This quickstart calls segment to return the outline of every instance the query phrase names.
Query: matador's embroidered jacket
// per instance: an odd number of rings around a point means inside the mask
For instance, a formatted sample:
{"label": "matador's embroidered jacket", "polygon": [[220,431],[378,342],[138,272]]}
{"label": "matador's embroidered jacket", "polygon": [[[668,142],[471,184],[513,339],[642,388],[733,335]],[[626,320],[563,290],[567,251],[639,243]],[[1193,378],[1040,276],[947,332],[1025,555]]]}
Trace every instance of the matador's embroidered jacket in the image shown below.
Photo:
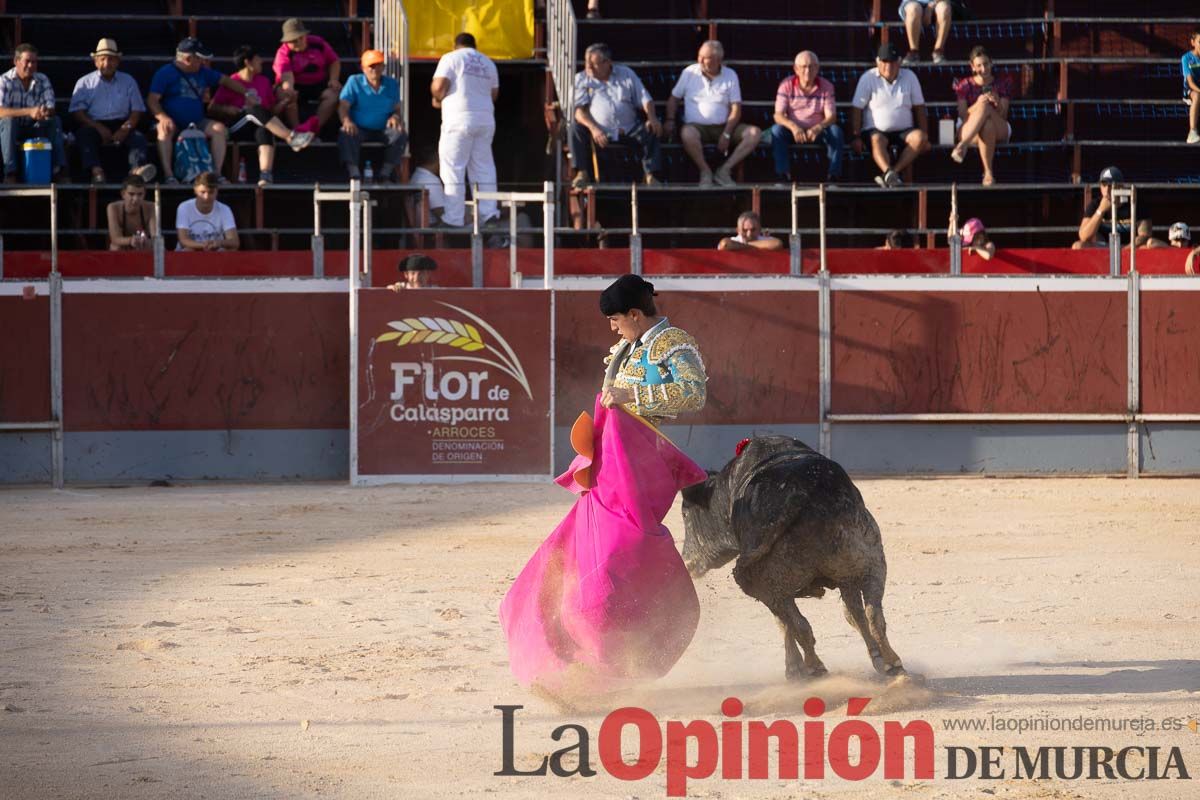
{"label": "matador's embroidered jacket", "polygon": [[605,385],[632,389],[635,400],[624,407],[656,424],[685,412],[699,411],[705,406],[707,377],[701,355],[694,339],[682,329],[670,326],[665,317],[633,344],[622,340],[612,347],[606,361]]}

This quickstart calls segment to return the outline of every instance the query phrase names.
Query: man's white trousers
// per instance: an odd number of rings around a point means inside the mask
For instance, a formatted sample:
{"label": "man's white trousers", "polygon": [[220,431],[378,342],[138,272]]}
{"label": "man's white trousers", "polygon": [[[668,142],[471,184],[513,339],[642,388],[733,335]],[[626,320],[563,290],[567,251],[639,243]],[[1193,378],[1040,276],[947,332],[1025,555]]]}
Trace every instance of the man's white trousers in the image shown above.
{"label": "man's white trousers", "polygon": [[[440,171],[446,194],[443,219],[447,224],[459,226],[464,224],[466,190],[468,185],[477,185],[480,191],[495,192],[497,178],[492,149],[495,126],[494,121],[485,124],[466,122],[443,122],[439,146]],[[497,214],[497,203],[491,199],[478,202],[477,209],[481,224]]]}

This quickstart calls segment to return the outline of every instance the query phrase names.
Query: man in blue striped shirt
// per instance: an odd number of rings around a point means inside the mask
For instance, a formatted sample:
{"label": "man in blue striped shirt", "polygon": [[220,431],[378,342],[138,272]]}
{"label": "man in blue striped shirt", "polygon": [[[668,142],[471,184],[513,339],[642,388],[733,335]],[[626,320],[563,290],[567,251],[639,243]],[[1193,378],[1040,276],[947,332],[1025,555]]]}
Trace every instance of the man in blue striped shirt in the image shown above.
{"label": "man in blue striped shirt", "polygon": [[74,87],[69,109],[81,126],[75,133],[83,169],[90,170],[93,183],[103,183],[107,179],[100,163],[100,146],[112,145],[127,148],[130,171],[147,181],[152,180],[156,172],[155,166],[146,163],[147,140],[137,129],[145,108],[138,85],[132,76],[118,70],[121,54],[114,39],[102,38],[91,55],[97,69],[81,77]]}
{"label": "man in blue striped shirt", "polygon": [[53,172],[56,176],[66,164],[60,122],[55,113],[55,95],[48,77],[43,73],[37,71],[38,51],[32,44],[22,43],[14,51],[14,67],[0,76],[0,151],[2,155],[6,183],[17,183],[21,143],[33,138],[45,138],[51,141],[53,149]]}
{"label": "man in blue striped shirt", "polygon": [[[585,69],[575,76],[574,107],[569,129],[569,141],[572,167],[577,171],[572,186],[580,188],[598,177],[592,174],[591,146],[602,150],[611,142],[632,142],[642,163],[646,183],[652,185],[660,182],[656,174],[661,170],[660,140],[662,128],[655,111],[654,101],[634,71],[624,65],[613,63],[610,48],[601,42],[589,46],[585,52]],[[638,117],[639,110],[645,114],[645,123]]]}

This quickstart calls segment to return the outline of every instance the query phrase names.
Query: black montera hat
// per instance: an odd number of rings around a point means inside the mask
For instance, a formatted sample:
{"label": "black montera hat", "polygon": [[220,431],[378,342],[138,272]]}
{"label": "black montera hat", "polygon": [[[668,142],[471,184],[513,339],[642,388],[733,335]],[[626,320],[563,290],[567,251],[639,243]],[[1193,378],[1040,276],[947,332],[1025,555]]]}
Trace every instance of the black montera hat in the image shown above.
{"label": "black montera hat", "polygon": [[401,260],[398,266],[400,271],[404,272],[413,271],[431,271],[437,269],[437,263],[430,257],[421,253],[414,253]]}
{"label": "black montera hat", "polygon": [[634,308],[642,308],[648,298],[657,295],[654,291],[653,284],[646,281],[640,276],[633,274],[626,274],[615,281],[601,293],[599,301],[601,313],[607,316],[627,313]]}

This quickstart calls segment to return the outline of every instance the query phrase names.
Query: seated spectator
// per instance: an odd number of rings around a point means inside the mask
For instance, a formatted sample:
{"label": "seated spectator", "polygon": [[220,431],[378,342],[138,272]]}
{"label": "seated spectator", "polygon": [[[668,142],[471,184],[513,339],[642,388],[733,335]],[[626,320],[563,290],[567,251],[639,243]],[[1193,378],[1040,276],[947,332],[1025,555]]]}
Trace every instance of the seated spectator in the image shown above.
{"label": "seated spectator", "polygon": [[[1079,239],[1072,245],[1072,249],[1080,249],[1093,246],[1107,246],[1109,236],[1113,235],[1112,226],[1112,204],[1111,193],[1113,186],[1124,181],[1123,174],[1117,167],[1108,166],[1099,175],[1099,197],[1094,197],[1086,208],[1078,231]],[[1128,200],[1122,199],[1117,206],[1117,237],[1128,236],[1130,232],[1130,208]]]}
{"label": "seated spectator", "polygon": [[1196,28],[1191,32],[1189,40],[1191,49],[1183,54],[1181,61],[1181,65],[1183,84],[1183,100],[1189,107],[1189,132],[1186,139],[1186,143],[1191,144],[1200,143],[1200,28]]}
{"label": "seated spectator", "polygon": [[1169,229],[1168,238],[1169,246],[1179,248],[1187,248],[1191,246],[1191,241],[1190,228],[1187,223],[1180,221],[1172,224]]}
{"label": "seated spectator", "polygon": [[735,236],[722,238],[718,245],[718,250],[741,251],[753,250],[776,251],[783,249],[783,244],[780,239],[766,234],[763,229],[759,215],[752,211],[745,211],[738,217],[736,225],[737,232]]}
{"label": "seated spectator", "polygon": [[236,71],[229,77],[246,88],[245,96],[221,87],[217,91],[209,107],[209,116],[225,121],[234,136],[252,137],[257,144],[260,174],[258,185],[263,186],[273,183],[274,137],[281,139],[297,152],[307,147],[315,137],[316,117],[311,118],[294,130],[289,130],[279,117],[288,102],[278,97],[269,79],[262,74],[263,59],[248,45],[243,45],[234,52],[233,61]]}
{"label": "seated spectator", "polygon": [[792,183],[793,177],[790,167],[789,146],[793,141],[797,144],[819,142],[825,145],[829,162],[826,182],[833,183],[840,179],[842,171],[844,135],[837,121],[833,84],[819,76],[820,65],[817,55],[811,51],[803,51],[795,57],[793,67],[795,74],[784,79],[779,85],[775,101],[774,122],[771,132],[776,178],[785,183]]}
{"label": "seated spectator", "polygon": [[[591,146],[602,150],[612,142],[628,141],[633,144],[642,163],[644,179],[647,184],[656,184],[660,182],[656,174],[661,171],[660,137],[663,129],[656,115],[654,101],[635,72],[627,66],[613,63],[610,50],[606,44],[591,44],[585,52],[585,70],[576,74],[574,86],[575,109],[569,127],[569,141],[572,166],[576,171],[572,185],[577,189],[596,179],[592,173]],[[638,116],[639,110],[645,114],[645,124]]]}
{"label": "seated spectator", "polygon": [[206,251],[237,250],[240,245],[235,219],[230,208],[217,200],[219,184],[216,174],[209,172],[199,174],[194,181],[195,198],[181,203],[178,207],[176,217],[176,229],[178,237],[177,250]]}
{"label": "seated spectator", "polygon": [[1013,96],[1013,81],[1007,73],[994,74],[990,57],[983,46],[976,46],[970,53],[971,75],[955,82],[953,87],[957,97],[959,141],[949,155],[956,162],[963,163],[967,147],[978,146],[983,172],[982,185],[994,185],[993,161],[997,144],[1009,141],[1011,134],[1011,125],[1007,120],[1011,100]]}
{"label": "seated spectator", "polygon": [[75,85],[71,98],[69,109],[81,126],[75,133],[83,168],[91,172],[91,180],[96,183],[105,183],[106,177],[100,162],[100,146],[107,145],[126,148],[130,172],[149,182],[156,176],[156,168],[146,160],[147,141],[137,129],[145,109],[140,90],[132,76],[118,70],[121,54],[114,39],[102,38],[91,55],[97,69],[80,78]]}
{"label": "seated spectator", "polygon": [[437,263],[431,258],[424,254],[414,253],[401,260],[398,265],[398,270],[402,276],[402,281],[391,284],[386,287],[395,292],[399,292],[405,289],[413,289],[428,288],[432,286],[432,273],[437,267]]}
{"label": "seated spectator", "polygon": [[964,254],[974,254],[985,260],[990,260],[995,255],[996,247],[990,238],[981,220],[977,218],[970,218],[962,227],[960,233]]}
{"label": "seated spectator", "polygon": [[154,205],[145,201],[146,189],[145,182],[141,176],[131,173],[126,176],[120,192],[121,199],[107,204],[106,211],[109,240],[109,249],[115,251],[133,251],[150,249],[153,239],[158,233],[155,220]]}
{"label": "seated spectator", "polygon": [[157,122],[157,147],[167,184],[177,183],[172,164],[174,140],[177,133],[193,125],[208,138],[215,173],[219,175],[225,158],[227,129],[223,123],[206,117],[205,92],[220,86],[244,97],[247,87],[210,68],[203,68],[199,54],[205,47],[196,39],[188,36],[177,47],[174,62],[158,69],[152,79],[146,103]]}
{"label": "seated spectator", "polygon": [[1136,233],[1133,244],[1126,246],[1126,250],[1133,246],[1139,249],[1149,249],[1164,248],[1168,247],[1168,243],[1153,237],[1153,221],[1149,216],[1138,221]]}
{"label": "seated spectator", "polygon": [[905,243],[906,232],[899,229],[894,229],[888,233],[883,244],[875,248],[878,250],[894,250],[905,249],[909,246]]}
{"label": "seated spectator", "polygon": [[[434,225],[440,224],[445,204],[445,193],[440,177],[440,160],[436,149],[427,146],[417,151],[414,155],[415,166],[409,180],[409,185],[420,186],[427,192],[430,215],[430,222]],[[419,227],[421,197],[406,194],[406,211],[410,227]]]}
{"label": "seated spectator", "polygon": [[51,142],[53,161],[52,173],[56,177],[66,165],[61,124],[55,113],[55,95],[49,79],[45,74],[37,71],[38,51],[32,44],[22,43],[17,46],[14,53],[14,67],[0,76],[0,146],[6,183],[18,183],[19,164],[22,160],[22,144],[29,139],[44,138]]}
{"label": "seated spectator", "polygon": [[[673,134],[677,110],[681,100],[684,106],[684,123],[680,131],[680,137],[684,150],[699,169],[699,185],[703,188],[712,187],[714,182],[722,186],[736,186],[730,171],[754,150],[761,137],[761,130],[755,126],[741,123],[742,101],[738,76],[732,68],[723,66],[724,51],[720,41],[709,40],[700,47],[697,63],[684,69],[671,93],[667,107],[664,135],[668,140]],[[719,155],[728,157],[715,173],[709,168],[703,152],[703,144],[715,144]]]}
{"label": "seated spectator", "polygon": [[284,119],[293,129],[299,125],[300,104],[316,104],[317,132],[329,121],[338,105],[338,94],[342,87],[340,79],[341,66],[336,52],[322,37],[311,34],[300,20],[292,18],[283,23],[281,42],[274,59],[273,68],[277,85],[281,91],[280,98],[289,101],[284,110]]}
{"label": "seated spectator", "polygon": [[899,9],[899,15],[904,24],[910,50],[904,57],[904,65],[913,65],[920,61],[920,44],[923,27],[931,25],[936,17],[936,34],[932,57],[933,64],[942,64],[945,60],[945,45],[951,29],[952,17],[952,8],[950,0],[902,0]]}
{"label": "seated spectator", "polygon": [[1191,250],[1185,260],[1185,274],[1191,275],[1195,275],[1195,260],[1198,253],[1200,253],[1200,246]]}
{"label": "seated spectator", "polygon": [[398,81],[384,74],[385,60],[384,54],[377,50],[367,50],[361,55],[362,74],[351,76],[341,91],[338,113],[343,125],[338,136],[339,155],[351,179],[360,178],[359,160],[363,141],[386,144],[382,167],[377,174],[381,180],[395,180],[394,172],[404,155],[408,139],[404,129]]}
{"label": "seated spectator", "polygon": [[586,19],[597,19],[601,18],[600,0],[588,0],[586,11]]}
{"label": "seated spectator", "polygon": [[[851,144],[856,154],[861,154],[864,142],[870,147],[873,159],[882,173],[874,179],[879,186],[890,188],[901,185],[900,173],[915,161],[918,156],[930,149],[925,102],[919,81],[913,72],[900,66],[897,51],[891,43],[884,43],[878,50],[875,68],[860,76],[853,98],[851,113]],[[893,165],[889,151],[891,146],[904,148]]]}

